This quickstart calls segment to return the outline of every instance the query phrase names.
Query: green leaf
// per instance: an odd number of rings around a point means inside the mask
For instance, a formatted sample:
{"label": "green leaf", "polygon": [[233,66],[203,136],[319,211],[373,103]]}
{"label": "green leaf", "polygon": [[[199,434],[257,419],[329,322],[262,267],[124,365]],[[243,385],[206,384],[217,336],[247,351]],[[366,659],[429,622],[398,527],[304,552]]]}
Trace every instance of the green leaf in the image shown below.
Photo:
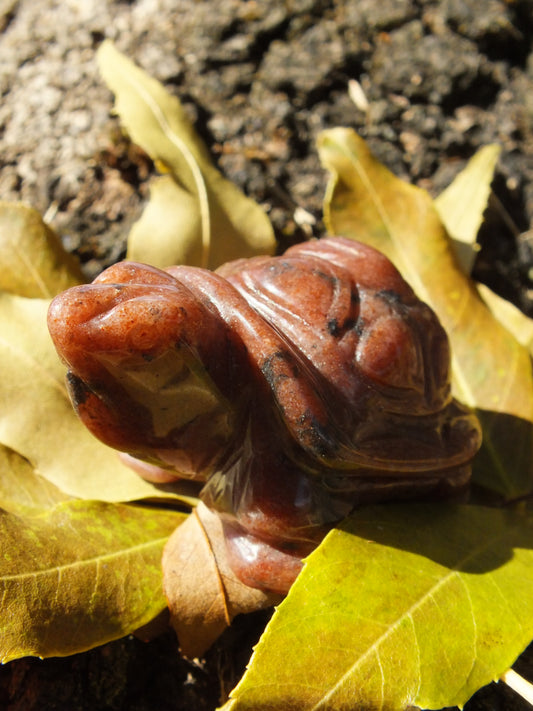
{"label": "green leaf", "polygon": [[0,659],[2,663],[25,656],[61,656],[73,654],[121,637],[148,623],[164,609],[166,604],[162,590],[160,561],[164,544],[171,533],[183,521],[183,514],[151,509],[86,501],[73,501],[59,504],[52,510],[39,515],[22,517],[0,511],[0,586],[3,612],[0,622]]}
{"label": "green leaf", "polygon": [[[43,477],[70,496],[108,501],[124,501],[155,497],[177,497],[175,493],[148,483],[120,462],[117,453],[94,438],[76,416],[66,389],[65,380],[66,370],[57,355],[46,326],[46,317],[49,301],[24,298],[0,293],[0,443],[27,459]],[[193,504],[197,499],[186,496],[178,496],[181,500]]]}
{"label": "green leaf", "polygon": [[17,453],[0,445],[0,509],[18,514],[36,514],[51,508],[58,503],[69,499],[70,497],[62,492],[36,472],[30,462],[22,457]]}
{"label": "green leaf", "polygon": [[441,219],[449,234],[453,238],[456,251],[461,265],[466,274],[470,274],[478,249],[476,243],[477,235],[483,220],[483,214],[487,206],[495,169],[501,150],[499,145],[493,144],[483,147],[471,158],[464,169],[458,174],[454,180],[435,200],[434,204]]}
{"label": "green leaf", "polygon": [[265,709],[272,711],[334,711],[342,709],[404,710],[408,705],[433,709],[464,704],[477,689],[498,678],[512,664],[533,637],[533,609],[523,601],[533,599],[533,521],[517,512],[476,507],[422,504],[373,507],[359,511],[339,530],[332,531],[309,559],[285,601],[279,606],[254,652],[249,668],[224,708],[233,711]]}
{"label": "green leaf", "polygon": [[0,273],[0,290],[32,298],[50,298],[67,288],[84,282],[84,278],[76,260],[64,250],[58,236],[42,219],[37,211],[21,203],[0,202],[0,262],[2,266]]}
{"label": "green leaf", "polygon": [[[173,193],[179,201],[176,205],[177,216],[172,219],[175,224],[184,215],[183,223],[174,231],[169,230],[166,220],[161,218],[161,192],[155,194],[156,203],[135,227],[128,249],[128,258],[140,261],[149,261],[156,266],[165,267],[182,261],[213,269],[232,259],[273,252],[275,247],[273,229],[267,216],[260,207],[220,174],[211,162],[207,149],[196,133],[178,99],[169,94],[160,83],[150,77],[116,49],[110,41],[105,41],[98,51],[99,66],[104,79],[116,96],[116,110],[132,140],[140,146],[159,164],[169,171],[175,183]],[[157,253],[166,261],[151,261]]]}
{"label": "green leaf", "polygon": [[420,297],[435,310],[450,338],[453,357],[453,383],[455,395],[466,404],[476,409],[483,427],[484,441],[481,454],[475,462],[474,475],[479,482],[510,498],[529,493],[533,486],[532,426],[533,418],[533,377],[529,353],[491,313],[480,297],[474,285],[463,273],[457,262],[448,236],[429,195],[424,191],[397,178],[373,157],[365,142],[350,129],[337,128],[322,133],[319,138],[319,151],[322,162],[333,175],[328,186],[324,209],[326,223],[330,232],[365,242],[385,253],[395,264]]}

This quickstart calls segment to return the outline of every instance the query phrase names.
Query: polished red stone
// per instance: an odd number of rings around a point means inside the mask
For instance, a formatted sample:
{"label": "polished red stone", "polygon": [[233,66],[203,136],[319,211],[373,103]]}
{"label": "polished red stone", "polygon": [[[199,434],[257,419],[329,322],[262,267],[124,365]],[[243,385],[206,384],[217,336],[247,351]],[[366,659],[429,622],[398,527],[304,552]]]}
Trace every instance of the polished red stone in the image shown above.
{"label": "polished red stone", "polygon": [[70,393],[80,418],[102,441],[151,465],[139,472],[151,479],[193,478],[205,482],[201,498],[222,516],[232,567],[247,585],[285,592],[302,565],[300,561],[332,526],[357,505],[391,498],[455,494],[469,482],[470,462],[481,442],[477,419],[450,396],[448,339],[432,310],[419,300],[388,259],[368,246],[337,237],[299,244],[279,257],[260,257],[228,263],[215,272],[184,266],[161,270],[127,261],[109,268],[90,285],[72,288],[55,298],[49,311],[49,327],[57,349],[69,368]]}

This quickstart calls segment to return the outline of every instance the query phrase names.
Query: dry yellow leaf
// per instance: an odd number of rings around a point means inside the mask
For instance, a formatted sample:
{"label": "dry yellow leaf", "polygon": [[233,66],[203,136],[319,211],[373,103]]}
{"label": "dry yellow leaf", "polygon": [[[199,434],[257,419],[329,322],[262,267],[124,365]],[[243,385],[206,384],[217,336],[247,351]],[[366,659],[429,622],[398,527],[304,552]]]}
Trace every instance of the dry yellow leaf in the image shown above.
{"label": "dry yellow leaf", "polygon": [[[169,94],[161,84],[149,76],[115,48],[109,40],[101,45],[98,54],[99,67],[106,82],[116,96],[116,110],[131,139],[145,150],[157,164],[163,165],[177,184],[173,195],[185,197],[175,204],[179,216],[192,212],[185,218],[186,226],[170,232],[166,220],[161,221],[158,207],[144,215],[140,224],[136,226],[128,250],[128,258],[140,261],[149,261],[156,252],[165,258],[165,263],[150,261],[154,266],[163,267],[178,263],[188,253],[194,265],[213,269],[232,259],[273,252],[275,248],[273,229],[266,214],[260,206],[241,192],[234,184],[224,178],[211,162],[207,149],[195,131],[178,99]],[[191,243],[194,239],[197,247],[191,252]],[[191,232],[193,224],[197,230]]]}
{"label": "dry yellow leaf", "polygon": [[43,220],[41,216],[36,210],[21,203],[0,202],[0,262],[2,266],[0,273],[0,290],[27,297],[40,298],[50,298],[66,288],[83,282],[84,278],[76,259],[65,251],[58,236]]}

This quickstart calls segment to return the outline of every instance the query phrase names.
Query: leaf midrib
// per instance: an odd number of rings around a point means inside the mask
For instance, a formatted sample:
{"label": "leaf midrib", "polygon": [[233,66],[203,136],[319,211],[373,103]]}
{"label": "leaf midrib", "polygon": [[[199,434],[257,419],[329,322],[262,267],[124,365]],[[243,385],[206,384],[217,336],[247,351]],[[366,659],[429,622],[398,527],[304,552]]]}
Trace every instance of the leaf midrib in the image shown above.
{"label": "leaf midrib", "polygon": [[[319,711],[322,705],[326,703],[342,686],[346,679],[353,675],[373,652],[379,657],[379,648],[398,628],[405,619],[409,619],[413,625],[416,639],[416,631],[412,615],[434,594],[453,579],[458,578],[464,587],[470,602],[470,594],[465,581],[461,575],[466,564],[480,556],[488,549],[493,549],[494,543],[508,537],[517,527],[507,528],[502,535],[502,533],[489,539],[483,544],[470,553],[461,560],[441,579],[427,590],[424,595],[399,616],[373,643],[343,674],[335,684],[309,711]],[[472,613],[474,629],[477,629],[476,619]],[[476,661],[474,656],[470,673]]]}
{"label": "leaf midrib", "polygon": [[109,562],[124,556],[137,554],[150,548],[163,546],[168,539],[169,535],[163,537],[125,548],[109,553],[63,564],[54,566],[49,568],[10,575],[4,575],[0,576],[0,585],[5,582],[9,582],[31,578],[35,578],[52,574],[60,573],[64,571],[87,566],[96,565],[103,562]]}

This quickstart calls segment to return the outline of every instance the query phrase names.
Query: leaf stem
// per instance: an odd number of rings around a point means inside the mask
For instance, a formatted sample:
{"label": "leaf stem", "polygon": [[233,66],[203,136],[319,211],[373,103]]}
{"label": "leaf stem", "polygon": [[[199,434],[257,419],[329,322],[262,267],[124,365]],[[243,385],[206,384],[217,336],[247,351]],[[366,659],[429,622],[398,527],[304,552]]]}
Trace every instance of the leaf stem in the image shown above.
{"label": "leaf stem", "polygon": [[512,669],[510,669],[501,676],[500,680],[507,684],[512,689],[533,707],[533,684],[529,682]]}

